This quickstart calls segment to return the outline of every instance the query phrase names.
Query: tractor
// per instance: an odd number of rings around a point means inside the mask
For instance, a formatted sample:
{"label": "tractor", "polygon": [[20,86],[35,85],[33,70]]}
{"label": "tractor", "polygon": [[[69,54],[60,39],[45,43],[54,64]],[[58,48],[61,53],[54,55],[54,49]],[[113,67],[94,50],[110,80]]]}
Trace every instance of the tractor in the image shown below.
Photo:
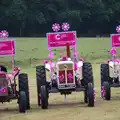
{"label": "tractor", "polygon": [[[117,48],[119,48],[120,46],[120,34],[111,34],[111,41],[112,45],[111,45],[112,47],[110,51],[111,56],[112,54],[112,59],[107,60],[107,63],[105,64],[101,64],[101,97],[106,100],[111,100],[111,89],[112,87],[116,88],[120,87],[120,60],[117,56]],[[119,27],[120,29],[120,26]]]}
{"label": "tractor", "polygon": [[[14,57],[16,52],[15,45],[15,40],[7,39],[3,39],[5,40],[0,40],[0,56],[4,57],[7,56],[11,56],[12,58],[12,67],[11,65],[12,69],[12,72],[8,72],[7,68],[6,66],[1,64],[0,67],[0,102],[2,103],[6,102],[10,102],[12,100],[17,99],[17,100],[19,107],[19,112],[21,113],[25,113],[27,109],[30,109],[30,103],[29,94],[28,79],[28,75],[25,73],[20,73],[20,67],[15,67],[14,64]],[[6,34],[5,30],[3,36]],[[18,87],[17,84],[16,79],[17,81],[18,79]],[[10,60],[10,57],[9,58]]]}
{"label": "tractor", "polygon": [[[77,42],[76,31],[66,31],[64,32],[59,32],[51,33],[47,33],[48,47],[49,52],[48,59],[44,61],[44,64],[39,66],[36,66],[36,70],[37,96],[38,106],[41,106],[42,109],[46,109],[48,108],[48,104],[49,94],[52,93],[57,93],[59,92],[60,94],[65,96],[70,94],[73,92],[78,92],[83,91],[84,93],[84,102],[89,104],[88,105],[88,106],[93,107],[95,103],[95,96],[94,83],[93,76],[92,67],[91,63],[87,62],[83,62],[85,61],[81,58],[78,58],[77,46]],[[59,59],[55,62],[54,57],[57,51],[56,49],[58,49],[58,51],[60,54],[60,55]],[[46,72],[50,72],[48,76]]]}

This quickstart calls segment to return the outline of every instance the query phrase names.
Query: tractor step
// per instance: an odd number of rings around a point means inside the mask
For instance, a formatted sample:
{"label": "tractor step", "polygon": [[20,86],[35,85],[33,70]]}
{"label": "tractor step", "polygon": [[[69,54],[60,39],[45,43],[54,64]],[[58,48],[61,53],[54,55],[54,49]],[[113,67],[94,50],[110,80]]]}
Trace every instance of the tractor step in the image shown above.
{"label": "tractor step", "polygon": [[[78,87],[80,88],[76,88],[73,90],[74,89],[70,90],[68,88],[68,91],[78,92],[83,91],[87,90],[83,87]],[[57,88],[53,88],[49,90],[49,93],[57,93],[61,91],[62,90],[55,89]],[[65,91],[67,91],[66,88]],[[62,91],[64,91],[63,89]]]}
{"label": "tractor step", "polygon": [[110,87],[120,87],[120,84],[114,83],[115,84],[111,84]]}

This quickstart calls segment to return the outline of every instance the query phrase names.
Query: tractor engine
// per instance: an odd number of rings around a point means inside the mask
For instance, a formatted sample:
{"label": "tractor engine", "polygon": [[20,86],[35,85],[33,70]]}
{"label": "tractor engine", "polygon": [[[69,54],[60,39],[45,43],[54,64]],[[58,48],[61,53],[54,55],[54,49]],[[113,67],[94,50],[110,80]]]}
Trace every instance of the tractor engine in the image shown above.
{"label": "tractor engine", "polygon": [[74,67],[74,63],[71,61],[66,61],[68,60],[64,61],[59,61],[56,66],[57,68],[57,80],[58,88],[59,90],[74,89],[76,87],[75,82],[75,76]]}
{"label": "tractor engine", "polygon": [[120,62],[119,62],[115,60],[116,61],[110,61],[109,64],[109,73],[111,78],[118,78],[120,75]]}

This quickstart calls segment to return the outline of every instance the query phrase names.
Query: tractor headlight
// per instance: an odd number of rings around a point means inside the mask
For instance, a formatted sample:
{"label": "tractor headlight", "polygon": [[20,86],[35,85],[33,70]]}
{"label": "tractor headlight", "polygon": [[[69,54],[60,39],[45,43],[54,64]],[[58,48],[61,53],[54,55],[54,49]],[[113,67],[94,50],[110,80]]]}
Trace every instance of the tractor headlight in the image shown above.
{"label": "tractor headlight", "polygon": [[45,63],[45,68],[49,70],[50,72],[50,64],[48,62],[46,65]]}
{"label": "tractor headlight", "polygon": [[55,74],[53,74],[52,77],[53,80],[56,80],[57,79],[57,75]]}
{"label": "tractor headlight", "polygon": [[109,61],[109,66],[112,67],[114,67],[114,63],[111,61],[110,63]]}
{"label": "tractor headlight", "polygon": [[83,62],[81,61],[79,61],[77,65],[79,67],[83,66]]}

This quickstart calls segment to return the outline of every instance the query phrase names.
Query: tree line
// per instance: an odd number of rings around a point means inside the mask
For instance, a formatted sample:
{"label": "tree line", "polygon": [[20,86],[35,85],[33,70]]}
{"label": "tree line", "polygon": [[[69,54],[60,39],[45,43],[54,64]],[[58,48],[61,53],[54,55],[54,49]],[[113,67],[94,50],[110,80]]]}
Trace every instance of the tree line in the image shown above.
{"label": "tree line", "polygon": [[5,29],[9,32],[11,36],[45,36],[46,31],[47,32],[51,32],[52,31],[51,27],[53,23],[57,23],[61,24],[64,22],[68,22],[71,26],[70,30],[76,30],[79,35],[90,35],[90,36],[98,34],[109,34],[115,32],[115,28],[120,22],[120,0],[0,0],[0,30]]}

